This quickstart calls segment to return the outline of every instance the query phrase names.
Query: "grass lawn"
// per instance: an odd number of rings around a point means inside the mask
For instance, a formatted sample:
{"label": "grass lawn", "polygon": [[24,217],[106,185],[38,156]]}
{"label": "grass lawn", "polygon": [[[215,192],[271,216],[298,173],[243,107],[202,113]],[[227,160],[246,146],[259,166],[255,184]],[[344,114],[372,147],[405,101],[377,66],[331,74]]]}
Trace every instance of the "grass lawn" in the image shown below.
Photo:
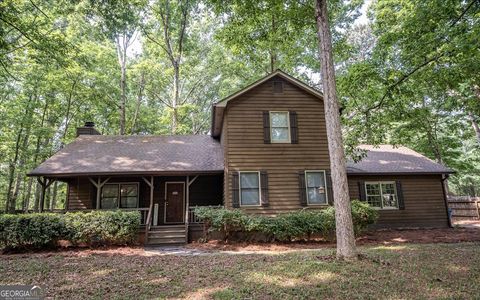
{"label": "grass lawn", "polygon": [[47,289],[47,295],[60,299],[111,298],[130,298],[143,299],[147,298],[230,299],[282,299],[355,298],[403,298],[407,299],[442,298],[480,298],[480,243],[458,243],[454,244],[412,244],[388,246],[371,246],[361,247],[362,259],[354,263],[334,261],[334,249],[326,249],[280,253],[245,255],[217,254],[205,256],[148,256],[139,248],[127,249],[71,251],[33,254],[0,255],[0,284],[38,284]]}

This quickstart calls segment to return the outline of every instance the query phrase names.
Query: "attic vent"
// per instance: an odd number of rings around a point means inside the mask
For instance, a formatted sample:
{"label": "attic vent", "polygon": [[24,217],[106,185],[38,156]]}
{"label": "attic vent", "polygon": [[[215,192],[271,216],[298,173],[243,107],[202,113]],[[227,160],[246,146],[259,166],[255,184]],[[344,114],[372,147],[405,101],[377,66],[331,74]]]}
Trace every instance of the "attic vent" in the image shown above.
{"label": "attic vent", "polygon": [[274,81],[273,84],[273,93],[283,93],[284,91],[284,85],[282,81]]}

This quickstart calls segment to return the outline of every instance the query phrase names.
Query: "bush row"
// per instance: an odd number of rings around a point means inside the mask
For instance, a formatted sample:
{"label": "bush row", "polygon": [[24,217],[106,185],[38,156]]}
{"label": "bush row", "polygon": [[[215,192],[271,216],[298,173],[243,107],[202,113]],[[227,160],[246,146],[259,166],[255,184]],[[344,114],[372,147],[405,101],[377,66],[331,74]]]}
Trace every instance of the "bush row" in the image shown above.
{"label": "bush row", "polygon": [[[333,240],[335,236],[335,210],[332,206],[321,210],[301,210],[285,214],[281,214],[276,217],[268,217],[256,215],[249,215],[238,209],[233,210],[229,209],[217,208],[199,207],[195,209],[195,213],[199,219],[203,221],[206,233],[208,239],[208,232],[217,231],[221,232],[227,241],[234,233],[242,233],[243,239],[258,233],[262,234],[267,240],[286,241],[291,241],[305,239],[309,239],[313,236],[319,236],[327,240]],[[356,200],[352,201],[352,216],[355,234],[358,234],[367,228],[367,226],[375,223],[378,217],[378,212],[366,203]]]}
{"label": "bush row", "polygon": [[36,249],[56,246],[59,240],[66,240],[75,245],[82,244],[87,244],[92,246],[105,245],[118,245],[134,243],[137,240],[140,223],[140,213],[136,211],[94,211],[86,213],[78,212],[68,212],[64,214],[44,213],[22,214],[6,214],[0,215],[0,249],[27,249],[31,248]]}

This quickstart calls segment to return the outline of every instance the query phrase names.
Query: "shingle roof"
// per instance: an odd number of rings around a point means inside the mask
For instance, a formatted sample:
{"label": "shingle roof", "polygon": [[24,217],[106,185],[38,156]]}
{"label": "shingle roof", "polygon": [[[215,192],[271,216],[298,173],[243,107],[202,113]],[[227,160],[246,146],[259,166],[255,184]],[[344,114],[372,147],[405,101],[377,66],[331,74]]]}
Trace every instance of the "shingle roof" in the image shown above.
{"label": "shingle roof", "polygon": [[395,147],[391,145],[381,145],[377,146],[367,145],[360,145],[358,148],[368,151],[363,159],[356,163],[352,162],[347,162],[347,174],[403,174],[440,174],[453,173],[453,171],[440,164],[435,162],[424,156],[406,147],[401,146]]}
{"label": "shingle roof", "polygon": [[189,172],[223,172],[224,167],[222,147],[218,141],[207,135],[163,136],[115,136],[93,135],[82,135],[36,168],[28,175],[35,176],[50,176],[91,174],[143,174]]}

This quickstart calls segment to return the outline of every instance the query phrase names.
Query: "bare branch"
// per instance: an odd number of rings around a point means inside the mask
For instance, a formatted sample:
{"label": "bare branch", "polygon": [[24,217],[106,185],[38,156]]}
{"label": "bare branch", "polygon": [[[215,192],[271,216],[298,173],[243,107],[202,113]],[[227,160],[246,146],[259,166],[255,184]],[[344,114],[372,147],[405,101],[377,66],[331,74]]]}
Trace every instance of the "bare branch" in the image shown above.
{"label": "bare branch", "polygon": [[0,63],[3,68],[7,74],[8,75],[14,79],[14,80],[19,81],[18,77],[17,79],[13,74],[11,74],[7,68],[2,60],[0,60]]}
{"label": "bare branch", "polygon": [[145,90],[147,90],[147,92],[151,93],[156,99],[160,100],[163,104],[172,109],[173,109],[173,106],[171,104],[164,100],[157,94],[153,91],[149,89],[148,90],[145,86]]}
{"label": "bare branch", "polygon": [[41,9],[31,0],[29,2],[39,11],[48,19],[50,19],[50,17]]}

